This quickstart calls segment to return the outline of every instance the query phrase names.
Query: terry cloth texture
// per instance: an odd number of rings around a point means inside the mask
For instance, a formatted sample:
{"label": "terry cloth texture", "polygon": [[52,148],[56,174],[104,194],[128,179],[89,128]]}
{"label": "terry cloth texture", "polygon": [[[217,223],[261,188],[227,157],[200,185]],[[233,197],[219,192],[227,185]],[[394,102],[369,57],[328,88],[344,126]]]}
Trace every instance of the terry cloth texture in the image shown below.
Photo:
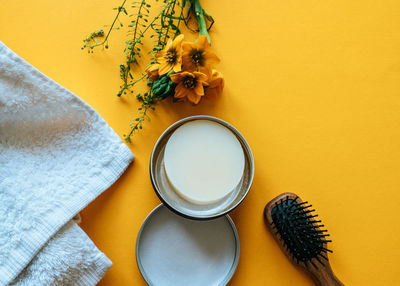
{"label": "terry cloth texture", "polygon": [[98,250],[86,235],[74,222],[70,222],[73,217],[118,179],[133,159],[133,155],[129,149],[98,113],[76,96],[40,72],[22,59],[0,42],[0,285],[95,285],[111,265],[107,257]]}

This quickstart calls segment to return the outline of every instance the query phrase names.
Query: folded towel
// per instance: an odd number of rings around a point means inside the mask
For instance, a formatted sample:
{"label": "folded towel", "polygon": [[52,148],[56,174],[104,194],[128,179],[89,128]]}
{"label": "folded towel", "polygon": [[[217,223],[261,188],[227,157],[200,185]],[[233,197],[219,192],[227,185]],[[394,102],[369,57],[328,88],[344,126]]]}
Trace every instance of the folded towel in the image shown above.
{"label": "folded towel", "polygon": [[87,236],[74,222],[70,221],[59,231],[53,236],[33,259],[30,263],[18,276],[10,285],[15,286],[50,285],[69,285],[78,286],[95,285],[104,275],[112,263],[104,254],[99,251],[93,243]]}
{"label": "folded towel", "polygon": [[110,261],[99,251],[79,228],[70,221],[78,212],[105,190],[120,176],[133,159],[133,155],[128,148],[100,116],[89,106],[76,96],[41,73],[15,54],[0,41],[0,285],[14,284],[21,285],[94,285],[110,266]]}

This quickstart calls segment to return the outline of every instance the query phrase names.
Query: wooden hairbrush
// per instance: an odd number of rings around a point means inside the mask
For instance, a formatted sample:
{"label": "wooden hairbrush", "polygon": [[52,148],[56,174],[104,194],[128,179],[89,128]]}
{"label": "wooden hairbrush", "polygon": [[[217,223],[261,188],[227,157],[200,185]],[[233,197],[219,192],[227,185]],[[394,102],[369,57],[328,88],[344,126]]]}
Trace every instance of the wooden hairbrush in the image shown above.
{"label": "wooden hairbrush", "polygon": [[283,251],[293,264],[301,268],[311,276],[317,285],[322,286],[336,286],[343,285],[334,274],[331,268],[328,258],[328,252],[333,252],[327,248],[327,243],[332,241],[326,239],[329,235],[326,230],[320,229],[325,226],[321,224],[321,220],[316,220],[317,215],[313,215],[314,209],[310,209],[311,205],[307,202],[303,202],[298,196],[292,193],[283,193],[268,203],[264,210],[264,217],[268,228]]}

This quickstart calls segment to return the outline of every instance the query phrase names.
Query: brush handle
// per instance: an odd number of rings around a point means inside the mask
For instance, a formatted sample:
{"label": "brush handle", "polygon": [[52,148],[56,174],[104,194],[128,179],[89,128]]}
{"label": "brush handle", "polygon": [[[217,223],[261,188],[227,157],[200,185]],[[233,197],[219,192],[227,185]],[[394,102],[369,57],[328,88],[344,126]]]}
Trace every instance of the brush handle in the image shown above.
{"label": "brush handle", "polygon": [[341,282],[339,280],[335,275],[332,270],[329,264],[329,263],[324,267],[320,266],[318,270],[314,269],[310,269],[309,273],[310,272],[313,279],[317,286],[343,286],[345,285]]}

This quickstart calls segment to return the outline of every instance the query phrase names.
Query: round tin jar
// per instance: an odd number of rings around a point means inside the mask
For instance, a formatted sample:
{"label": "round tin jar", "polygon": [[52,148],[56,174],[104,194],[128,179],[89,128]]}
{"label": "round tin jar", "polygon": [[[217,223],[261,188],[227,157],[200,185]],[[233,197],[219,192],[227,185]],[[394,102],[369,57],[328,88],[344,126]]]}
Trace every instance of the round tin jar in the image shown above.
{"label": "round tin jar", "polygon": [[[228,123],[220,119],[210,116],[200,115],[185,118],[173,124],[160,136],[153,149],[150,161],[150,176],[153,187],[157,195],[164,204],[171,210],[181,216],[192,219],[201,220],[213,219],[224,215],[228,213],[238,206],[243,200],[249,191],[254,177],[254,159],[250,147],[238,130]],[[197,204],[184,199],[177,194],[167,177],[164,166],[164,154],[166,145],[173,132],[182,125],[193,120],[209,120],[220,124],[231,131],[236,137],[242,146],[244,155],[245,163],[243,175],[239,183],[231,193],[220,201],[214,203],[203,205]]]}

